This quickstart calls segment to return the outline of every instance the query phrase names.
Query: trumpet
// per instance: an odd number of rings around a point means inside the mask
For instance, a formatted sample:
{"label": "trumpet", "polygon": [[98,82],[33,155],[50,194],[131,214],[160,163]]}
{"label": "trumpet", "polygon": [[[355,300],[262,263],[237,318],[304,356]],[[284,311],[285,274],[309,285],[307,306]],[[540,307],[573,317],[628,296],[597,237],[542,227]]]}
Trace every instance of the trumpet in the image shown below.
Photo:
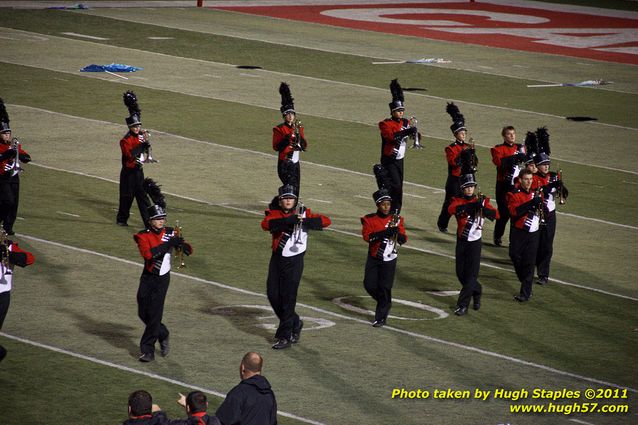
{"label": "trumpet", "polygon": [[4,229],[0,228],[0,262],[3,268],[3,272],[10,268],[9,253],[10,253],[9,246],[10,242],[7,234]]}
{"label": "trumpet", "polygon": [[471,136],[469,142],[470,148],[472,152],[470,159],[470,167],[473,173],[477,171],[478,167],[478,159],[475,152],[475,144],[474,140]]}
{"label": "trumpet", "polygon": [[301,151],[305,150],[301,143],[301,138],[300,129],[302,128],[302,124],[301,121],[295,118],[293,122],[294,137],[295,139],[293,146],[293,149],[296,150]]}
{"label": "trumpet", "polygon": [[138,159],[138,163],[158,163],[159,161],[154,158],[152,152],[152,146],[150,142],[151,134],[148,130],[141,130],[140,133],[140,140],[142,143],[146,142],[149,146],[143,150]]}
{"label": "trumpet", "polygon": [[8,170],[11,176],[15,176],[19,173],[23,171],[22,167],[19,160],[19,152],[21,144],[18,139],[14,137],[11,144],[11,149],[14,149],[16,152],[14,160]]}
{"label": "trumpet", "polygon": [[[175,255],[179,262],[177,269],[180,269],[186,267],[184,260],[184,250],[183,246],[181,247],[175,248]],[[183,234],[182,227],[179,223],[179,220],[176,220],[176,224],[174,230],[174,237],[182,237],[183,239]]]}
{"label": "trumpet", "polygon": [[417,128],[417,130],[412,137],[413,141],[413,146],[412,144],[411,148],[416,149],[422,149],[423,147],[420,142],[420,135],[418,131],[417,125],[418,125],[418,120],[417,120],[414,116],[410,117],[409,122],[410,127],[412,127]]}
{"label": "trumpet", "polygon": [[[388,225],[388,228],[394,227],[398,227],[400,221],[400,217],[398,209],[397,208],[393,214],[391,219]],[[393,248],[392,252],[396,255],[397,251],[398,231],[392,238]]]}
{"label": "trumpet", "polygon": [[475,217],[475,221],[477,221],[478,226],[478,230],[482,230],[482,226],[481,222],[482,222],[484,218],[483,211],[484,202],[486,198],[486,197],[479,189],[478,197],[477,195],[477,200],[479,203],[479,208],[476,212]]}
{"label": "trumpet", "polygon": [[[302,236],[303,224],[303,219],[299,217],[293,228],[292,234],[293,240],[293,246],[289,249],[293,252],[297,252],[299,248],[296,246],[303,243],[301,236]],[[303,215],[305,212],[306,208],[303,203],[304,202],[299,201],[295,209],[294,213],[296,216]]]}
{"label": "trumpet", "polygon": [[562,175],[562,169],[559,168],[559,169],[557,173],[557,178],[560,183],[558,194],[559,202],[560,205],[564,205],[566,201],[563,183]]}
{"label": "trumpet", "polygon": [[[545,218],[544,207],[544,203],[541,197],[541,202],[538,207],[535,213],[539,218],[540,222],[541,227],[542,226],[546,224]],[[542,189],[541,185],[535,189],[534,196],[541,196]]]}

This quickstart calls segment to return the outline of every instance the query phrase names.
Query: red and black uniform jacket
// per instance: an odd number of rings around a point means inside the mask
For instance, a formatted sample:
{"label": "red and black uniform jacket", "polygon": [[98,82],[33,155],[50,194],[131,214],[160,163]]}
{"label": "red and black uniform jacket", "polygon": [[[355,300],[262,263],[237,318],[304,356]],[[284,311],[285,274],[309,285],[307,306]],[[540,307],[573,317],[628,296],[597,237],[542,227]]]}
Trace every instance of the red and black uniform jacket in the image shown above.
{"label": "red and black uniform jacket", "polygon": [[514,144],[510,145],[505,142],[502,143],[491,148],[492,162],[497,168],[497,182],[502,182],[506,180],[511,182],[514,177],[516,177],[513,172],[517,161],[522,155],[524,158],[525,150],[525,146],[521,144]]}
{"label": "red and black uniform jacket", "polygon": [[[15,174],[11,171],[15,161],[16,154],[15,150],[11,149],[11,143],[7,144],[0,144],[0,177],[7,178],[11,177]],[[24,150],[23,150],[21,144],[18,153],[20,163],[27,163],[31,161],[30,155]]]}
{"label": "red and black uniform jacket", "polygon": [[486,196],[481,203],[477,196],[475,195],[469,197],[453,197],[448,208],[448,214],[455,215],[458,224],[457,231],[458,240],[473,241],[481,239],[482,235],[482,230],[485,218],[492,221],[499,218],[498,211],[489,203],[490,199]]}
{"label": "red and black uniform jacket", "polygon": [[362,236],[365,241],[369,243],[369,248],[368,252],[371,257],[386,261],[394,260],[397,256],[394,244],[394,237],[396,234],[396,240],[399,245],[406,243],[408,238],[405,230],[403,217],[399,218],[398,226],[393,228],[387,227],[393,218],[393,214],[384,215],[378,212],[369,214],[361,218],[362,228]]}
{"label": "red and black uniform jacket", "polygon": [[506,194],[507,198],[508,208],[515,227],[521,230],[525,230],[531,233],[538,230],[540,222],[539,211],[542,207],[543,197],[542,190],[536,197],[534,188],[526,192],[521,186]]}
{"label": "red and black uniform jacket", "polygon": [[[171,249],[178,246],[178,238],[175,238],[174,229],[170,227],[164,227],[158,231],[151,229],[146,229],[137,233],[134,237],[140,252],[145,261],[144,268],[146,272],[159,276],[162,270],[162,266],[165,261],[169,261],[169,263],[164,265],[164,274],[170,270],[170,255]],[[182,246],[185,255],[191,255],[193,251],[192,246],[188,243],[184,241]],[[167,259],[166,254],[169,254]]]}
{"label": "red and black uniform jacket", "polygon": [[[290,161],[297,162],[293,158],[295,151],[299,151],[299,147],[295,138],[295,132],[293,126],[284,122],[273,128],[273,134],[272,145],[274,150],[279,152],[278,157],[279,161]],[[304,133],[304,127],[299,127],[299,134],[301,139],[299,143],[303,152],[307,149],[307,142]]]}
{"label": "red and black uniform jacket", "polygon": [[405,138],[415,133],[416,131],[416,127],[410,127],[409,120],[404,118],[400,119],[388,118],[378,123],[382,140],[382,157],[386,157],[392,159],[400,159],[404,157],[406,143]]}
{"label": "red and black uniform jacket", "polygon": [[474,153],[470,147],[470,145],[457,140],[456,141],[445,147],[445,153],[448,164],[448,174],[452,176],[458,177],[462,174],[466,174],[473,173],[473,171],[469,169],[471,158]]}
{"label": "red and black uniform jacket", "polygon": [[165,425],[222,425],[218,418],[215,416],[210,416],[205,412],[196,412],[198,413],[193,413],[186,419],[179,419],[169,420]]}
{"label": "red and black uniform jacket", "polygon": [[35,260],[34,256],[29,252],[23,250],[18,246],[17,242],[8,241],[7,253],[5,250],[0,251],[0,260],[4,260],[4,255],[8,255],[9,267],[5,267],[0,261],[0,293],[12,291],[12,275],[14,266],[24,267],[33,264]]}
{"label": "red and black uniform jacket", "polygon": [[130,418],[123,422],[123,425],[165,425],[168,421],[166,414],[162,411],[150,414],[130,417]]}
{"label": "red and black uniform jacket", "polygon": [[542,187],[544,196],[544,207],[546,213],[553,213],[556,209],[556,205],[555,200],[562,187],[562,194],[566,199],[568,195],[568,191],[557,172],[549,172],[543,175],[540,171],[533,175],[533,181],[532,186],[533,188]]}
{"label": "red and black uniform jacket", "polygon": [[[296,223],[298,222],[297,215],[294,209],[287,213],[277,206],[271,204],[271,209],[265,211],[265,216],[261,223],[262,230],[271,232],[272,238],[272,251],[278,254],[282,254],[289,256],[287,251],[284,253],[287,244],[292,235]],[[331,224],[330,218],[320,214],[315,214],[307,207],[304,211],[304,217],[299,231],[305,234],[303,238],[305,244],[299,249],[299,253],[304,252],[306,247],[305,242],[307,238],[307,230],[321,230]]]}
{"label": "red and black uniform jacket", "polygon": [[148,145],[140,134],[136,135],[129,131],[120,141],[120,145],[122,154],[122,166],[128,169],[140,168],[143,166],[139,163],[138,159],[140,155]]}

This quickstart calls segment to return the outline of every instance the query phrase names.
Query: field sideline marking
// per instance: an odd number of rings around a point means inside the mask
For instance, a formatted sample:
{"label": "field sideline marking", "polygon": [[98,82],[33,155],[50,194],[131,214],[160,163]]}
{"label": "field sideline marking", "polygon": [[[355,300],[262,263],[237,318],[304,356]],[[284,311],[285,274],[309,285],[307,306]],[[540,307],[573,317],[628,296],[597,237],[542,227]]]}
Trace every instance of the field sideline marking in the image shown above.
{"label": "field sideline marking", "polygon": [[[365,55],[354,52],[347,52],[283,42],[273,41],[238,35],[237,34],[231,35],[219,32],[205,31],[180,27],[169,24],[164,24],[150,23],[139,20],[131,19],[132,21],[147,25],[158,26],[171,29],[238,39],[265,43],[277,46],[284,46],[304,49],[336,54],[345,55],[370,59],[380,59],[388,61],[398,61],[398,58],[391,58],[374,55]],[[482,71],[477,69],[465,68],[449,65],[444,67],[433,65],[438,68],[469,72],[529,81],[538,81],[548,83],[557,83],[554,81],[545,80],[538,78],[525,77],[501,73]],[[270,16],[257,15],[239,11],[222,9],[223,6],[214,5],[206,7],[221,12],[245,15],[255,18],[256,17],[279,21],[290,22],[290,21],[299,23],[304,21],[296,21],[288,19]],[[338,27],[336,28],[355,31],[370,32],[378,34],[394,36],[404,38],[408,37],[413,38],[413,36],[407,36],[399,34],[393,34],[347,27]],[[636,94],[636,92],[626,91],[605,87],[598,87],[596,89],[625,94]],[[123,18],[89,13],[93,16],[123,21],[127,20]],[[313,22],[309,23],[323,27],[334,28],[327,24]],[[537,52],[530,52],[515,50],[520,53],[539,53]],[[454,42],[443,40],[436,40],[449,43],[454,43]],[[393,0],[388,3],[396,3]],[[371,3],[364,2],[366,5]],[[342,3],[336,2],[337,5]],[[370,4],[377,4],[373,2]]]}
{"label": "field sideline marking", "polygon": [[[463,100],[435,96],[416,93],[408,93],[408,94],[447,102],[454,101],[458,104],[463,104],[472,105],[485,108],[491,108],[509,111],[514,111],[528,114],[537,115],[561,119],[566,118],[562,116],[534,111],[480,103]],[[370,86],[303,75],[261,69],[258,71],[282,76],[286,76],[317,81],[325,82],[337,85],[343,85],[366,89],[386,93],[387,89]],[[111,48],[129,50],[135,52],[141,52],[146,54],[199,62],[207,64],[236,68],[236,65],[222,62],[210,61],[196,58],[186,57],[145,50],[119,46],[108,44]],[[607,123],[596,121],[588,121],[587,124],[613,127],[634,131],[638,131],[638,128]],[[52,70],[45,67],[26,65],[2,59],[2,62],[48,70],[55,72],[60,72],[67,73],[78,76],[75,72]],[[105,45],[91,41],[70,39],[51,35],[48,37],[64,40],[78,41],[82,43],[89,43],[102,47]],[[187,95],[220,100],[227,101],[227,99],[184,93],[176,90],[164,89],[156,89],[159,90],[181,93]],[[4,28],[15,31],[38,35],[39,33],[11,28]],[[259,105],[251,105],[269,109],[277,110],[279,108],[266,107]],[[570,162],[565,159],[555,158],[565,162]],[[233,103],[241,103],[243,102],[229,101]],[[537,81],[533,79],[527,79],[530,81]],[[311,116],[317,116],[312,114],[305,114]],[[92,77],[87,75],[88,78]]]}
{"label": "field sideline marking", "polygon": [[[459,343],[449,341],[414,332],[404,330],[390,326],[385,326],[381,329],[385,329],[416,338],[441,344],[468,351],[470,351],[493,357],[536,368],[557,374],[615,388],[625,389],[638,394],[638,389],[631,388],[569,372],[564,371],[540,364],[524,360],[498,353]],[[35,241],[85,253],[120,262],[137,266],[141,268],[142,264],[99,252],[60,243],[23,234],[19,234],[20,237]],[[225,284],[218,282],[184,274],[177,272],[173,272],[173,275],[229,290],[255,296],[262,298],[266,298],[265,294],[259,293]],[[297,305],[326,315],[340,318],[369,326],[369,321],[337,313],[307,304],[303,303],[297,303]]]}
{"label": "field sideline marking", "polygon": [[[39,342],[1,332],[0,335],[13,340],[66,355],[98,364],[109,367],[159,380],[183,387],[204,392],[221,398],[225,398],[226,394],[207,388],[198,386],[154,373],[144,371],[82,354],[61,348],[56,347]],[[326,425],[323,423],[278,410],[277,413],[278,415],[290,418],[314,425]]]}
{"label": "field sideline marking", "polygon": [[[158,130],[149,129],[156,133],[188,141],[241,152],[245,152],[271,158],[276,158],[277,156],[273,154],[227,145],[187,137]],[[16,106],[70,118],[77,120],[85,120],[102,124],[114,125],[118,124],[107,121],[77,116],[44,109],[25,105],[12,104],[11,106]],[[578,219],[594,221],[610,225],[618,226],[638,230],[638,227],[578,215],[565,213],[557,211],[558,215],[566,215]],[[304,161],[304,163],[337,171],[350,173],[367,177],[372,177],[374,175],[357,171],[309,161]],[[437,194],[444,193],[444,189],[412,182],[404,181],[404,185],[409,185],[434,191]],[[591,166],[620,172],[624,172],[638,175],[638,172],[611,168],[612,167],[599,166],[575,162],[572,163],[585,166]],[[50,167],[59,171],[72,172],[72,171]],[[93,175],[86,174],[87,176],[101,178]],[[39,166],[48,168],[40,163]],[[417,197],[418,196],[409,194],[407,195]],[[115,181],[106,179],[106,181]]]}
{"label": "field sideline marking", "polygon": [[[261,216],[263,212],[233,206],[226,203],[217,203],[187,196],[181,195],[166,191],[164,193],[178,198],[208,205],[226,208],[254,215]],[[606,291],[601,289],[590,287],[569,282],[554,278],[550,279],[554,282],[574,287],[634,301],[638,301],[638,298]],[[30,162],[31,166],[37,166],[41,168],[93,178],[112,183],[119,184],[119,182],[115,180],[76,171],[72,171]],[[456,259],[454,255],[442,253],[423,248],[414,247],[409,245],[403,248],[452,259]],[[490,263],[482,262],[480,264],[486,267],[514,273],[514,270],[504,268]],[[359,234],[349,231],[332,228],[326,230],[353,236],[360,238]]]}

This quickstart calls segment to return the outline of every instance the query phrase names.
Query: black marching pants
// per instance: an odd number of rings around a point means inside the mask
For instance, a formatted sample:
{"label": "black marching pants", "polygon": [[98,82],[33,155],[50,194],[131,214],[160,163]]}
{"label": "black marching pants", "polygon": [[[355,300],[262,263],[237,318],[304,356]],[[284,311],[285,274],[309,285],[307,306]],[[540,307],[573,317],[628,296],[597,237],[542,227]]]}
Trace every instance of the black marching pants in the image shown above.
{"label": "black marching pants", "polygon": [[7,315],[10,303],[10,291],[8,291],[0,293],[0,330],[2,329],[3,323]]}
{"label": "black marching pants", "polygon": [[140,279],[140,285],[137,293],[138,313],[139,318],[143,321],[146,326],[140,342],[140,348],[142,353],[154,353],[156,340],[162,342],[169,336],[169,332],[167,328],[162,322],[164,304],[170,280],[170,272],[162,276],[154,275],[144,271]]}
{"label": "black marching pants", "polygon": [[402,206],[402,190],[404,174],[404,163],[403,159],[395,160],[397,159],[389,159],[385,157],[381,157],[381,163],[388,173],[391,180],[390,195],[392,198],[391,212],[394,213],[397,209],[400,213]]}
{"label": "black marching pants", "polygon": [[448,176],[445,187],[445,199],[441,209],[441,211],[437,221],[437,226],[441,229],[447,229],[451,217],[448,212],[448,208],[451,202],[451,198],[457,196],[461,196],[460,181],[460,177],[449,175]]}
{"label": "black marching pants", "polygon": [[540,227],[540,235],[538,251],[536,261],[537,273],[538,277],[549,277],[550,271],[550,265],[553,254],[553,244],[556,228],[556,212],[553,211],[545,216],[545,225]]}
{"label": "black marching pants", "polygon": [[130,209],[135,198],[144,226],[147,226],[148,214],[147,210],[150,205],[143,187],[144,175],[142,168],[129,169],[123,166],[120,175],[120,188],[119,207],[116,219],[117,223],[127,223],[130,213]]}
{"label": "black marching pants", "polygon": [[505,232],[506,225],[510,219],[509,209],[507,203],[507,198],[506,196],[509,190],[510,185],[505,182],[498,182],[497,180],[495,191],[497,206],[499,214],[499,218],[496,220],[494,230],[494,239],[502,239]]}
{"label": "black marching pants", "polygon": [[304,258],[305,252],[291,257],[285,257],[280,254],[273,252],[269,266],[269,271],[267,279],[267,296],[272,308],[279,320],[279,325],[275,335],[275,339],[290,339],[293,331],[298,331],[300,324],[300,319],[295,310],[298,290],[304,267]]}
{"label": "black marching pants", "polygon": [[16,220],[19,201],[19,179],[18,175],[13,177],[4,177],[0,178],[0,219],[3,229],[8,233],[10,233]]}
{"label": "black marching pants", "polygon": [[393,286],[395,273],[396,269],[397,259],[389,261],[384,261],[380,259],[374,258],[368,255],[365,267],[364,282],[364,287],[368,293],[377,303],[375,314],[375,321],[383,320],[387,318],[391,307],[391,291]]}
{"label": "black marching pants", "polygon": [[457,303],[457,307],[468,307],[471,297],[480,298],[482,291],[482,287],[478,280],[478,276],[480,267],[480,258],[482,246],[482,242],[480,239],[475,241],[469,241],[457,239],[456,250],[456,274],[458,279],[462,286],[462,289],[459,295]]}
{"label": "black marching pants", "polygon": [[540,236],[540,231],[531,233],[526,230],[517,229],[513,224],[510,227],[510,236],[509,255],[512,261],[518,278],[521,283],[520,296],[528,298],[532,295],[532,290],[534,271]]}

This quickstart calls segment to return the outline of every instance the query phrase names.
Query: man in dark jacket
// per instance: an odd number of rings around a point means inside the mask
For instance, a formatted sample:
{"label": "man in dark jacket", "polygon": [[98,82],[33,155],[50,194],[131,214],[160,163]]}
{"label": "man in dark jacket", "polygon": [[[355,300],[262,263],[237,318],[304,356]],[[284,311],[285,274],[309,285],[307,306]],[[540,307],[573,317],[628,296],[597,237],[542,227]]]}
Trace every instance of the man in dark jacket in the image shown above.
{"label": "man in dark jacket", "polygon": [[264,359],[256,352],[247,352],[240,363],[240,376],[242,381],[229,392],[224,401],[215,413],[223,425],[277,425],[277,408],[275,396],[267,379],[261,375],[261,371]]}
{"label": "man in dark jacket", "polygon": [[152,404],[152,396],[146,390],[137,390],[129,395],[128,404],[128,411],[129,419],[123,422],[123,425],[163,425],[168,421],[165,413],[160,410],[159,406]]}

